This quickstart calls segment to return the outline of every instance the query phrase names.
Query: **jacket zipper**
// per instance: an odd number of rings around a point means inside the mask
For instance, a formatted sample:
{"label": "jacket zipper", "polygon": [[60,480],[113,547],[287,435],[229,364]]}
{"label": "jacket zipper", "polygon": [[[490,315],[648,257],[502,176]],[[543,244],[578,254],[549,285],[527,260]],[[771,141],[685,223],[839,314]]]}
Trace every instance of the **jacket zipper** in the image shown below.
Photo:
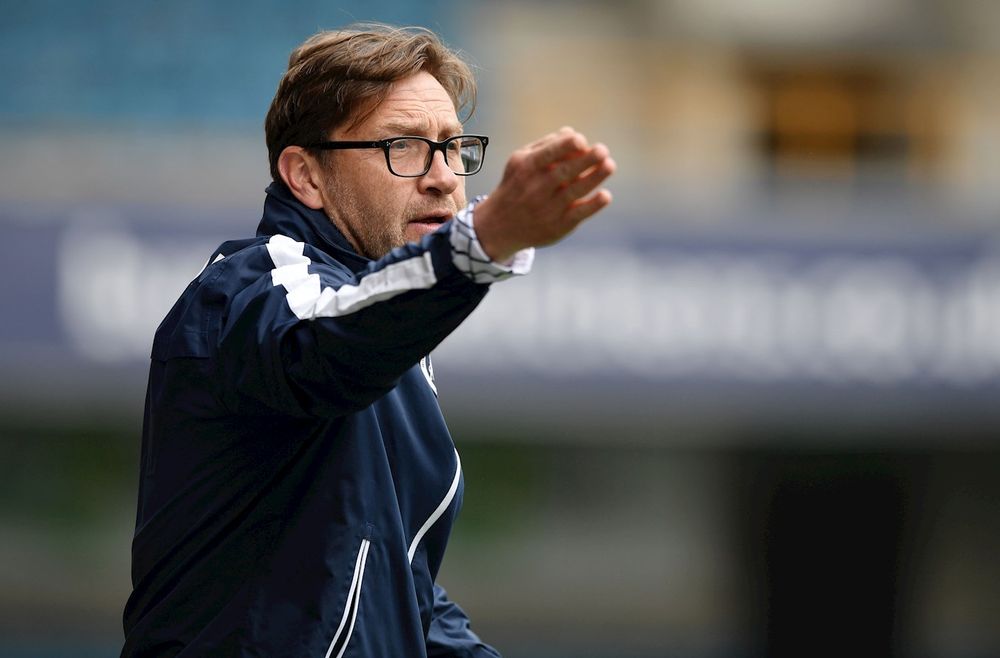
{"label": "jacket zipper", "polygon": [[363,579],[370,544],[370,540],[366,538],[361,541],[357,557],[352,581],[347,598],[342,619],[325,655],[325,658],[342,658],[354,629],[359,606]]}

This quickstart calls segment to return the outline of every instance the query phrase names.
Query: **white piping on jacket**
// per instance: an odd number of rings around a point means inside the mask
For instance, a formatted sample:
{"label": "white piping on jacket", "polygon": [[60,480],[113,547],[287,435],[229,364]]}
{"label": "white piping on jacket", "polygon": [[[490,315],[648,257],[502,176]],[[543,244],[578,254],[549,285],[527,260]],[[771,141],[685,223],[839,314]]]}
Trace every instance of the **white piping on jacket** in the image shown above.
{"label": "white piping on jacket", "polygon": [[443,514],[450,505],[456,494],[460,480],[461,474],[461,462],[457,450],[455,451],[456,463],[455,474],[451,485],[443,500],[426,521],[414,537],[408,551],[408,559],[411,564],[416,550],[420,541],[426,533]]}
{"label": "white piping on jacket", "polygon": [[343,616],[326,653],[324,658],[331,658],[331,654],[339,639],[349,616],[350,616],[350,623],[340,649],[335,658],[341,658],[344,653],[352,635],[360,605],[360,600],[363,577],[371,540],[363,539],[359,549],[352,581],[345,604]]}

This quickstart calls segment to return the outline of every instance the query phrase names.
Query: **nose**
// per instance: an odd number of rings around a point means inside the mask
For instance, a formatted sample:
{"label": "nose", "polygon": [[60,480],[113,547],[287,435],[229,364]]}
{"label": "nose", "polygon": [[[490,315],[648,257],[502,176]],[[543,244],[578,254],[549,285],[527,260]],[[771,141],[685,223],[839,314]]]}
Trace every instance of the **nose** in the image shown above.
{"label": "nose", "polygon": [[453,193],[460,183],[461,178],[452,171],[445,160],[445,154],[441,151],[435,151],[432,156],[430,168],[426,174],[418,179],[418,183],[421,193],[435,193],[445,195]]}

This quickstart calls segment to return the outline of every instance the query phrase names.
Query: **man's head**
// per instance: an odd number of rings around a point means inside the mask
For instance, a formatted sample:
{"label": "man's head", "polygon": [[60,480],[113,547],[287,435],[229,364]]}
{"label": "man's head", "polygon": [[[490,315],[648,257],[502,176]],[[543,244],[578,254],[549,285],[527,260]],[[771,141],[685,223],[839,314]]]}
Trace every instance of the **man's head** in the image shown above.
{"label": "man's head", "polygon": [[360,252],[374,259],[406,241],[418,238],[435,223],[427,220],[432,216],[456,212],[465,202],[464,181],[445,166],[443,154],[435,154],[429,173],[419,178],[401,178],[389,173],[382,150],[319,151],[308,146],[328,140],[374,140],[406,135],[422,136],[437,141],[461,133],[458,111],[475,107],[475,82],[469,67],[433,34],[421,29],[375,25],[314,35],[293,52],[267,116],[265,127],[272,178],[285,182],[300,201],[315,209],[322,209]]}

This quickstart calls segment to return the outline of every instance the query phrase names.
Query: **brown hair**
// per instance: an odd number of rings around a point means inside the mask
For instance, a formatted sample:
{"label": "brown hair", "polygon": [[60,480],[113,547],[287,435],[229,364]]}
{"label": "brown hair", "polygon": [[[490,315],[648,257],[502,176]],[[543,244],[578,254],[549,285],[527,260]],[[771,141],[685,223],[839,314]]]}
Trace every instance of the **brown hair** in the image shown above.
{"label": "brown hair", "polygon": [[343,124],[356,125],[369,115],[387,95],[393,83],[422,71],[430,73],[441,83],[459,112],[468,108],[467,118],[475,109],[476,85],[471,70],[458,53],[445,46],[435,34],[423,28],[400,28],[382,24],[361,24],[340,30],[320,32],[309,38],[291,53],[287,70],[281,79],[265,120],[265,133],[272,179],[281,181],[277,163],[280,153],[289,145],[305,145],[327,139],[329,132]]}

